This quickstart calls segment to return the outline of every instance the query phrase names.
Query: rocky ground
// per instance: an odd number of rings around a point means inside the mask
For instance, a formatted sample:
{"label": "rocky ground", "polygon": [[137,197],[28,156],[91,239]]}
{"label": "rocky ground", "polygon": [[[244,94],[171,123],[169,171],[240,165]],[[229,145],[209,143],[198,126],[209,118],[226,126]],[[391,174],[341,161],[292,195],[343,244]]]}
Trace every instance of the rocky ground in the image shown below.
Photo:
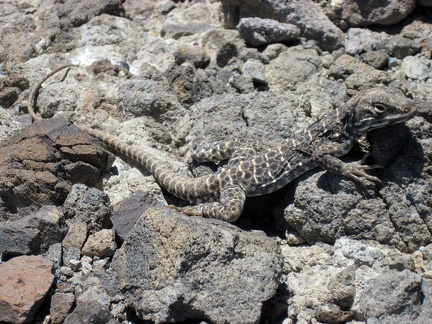
{"label": "rocky ground", "polygon": [[[431,118],[418,116],[405,124],[385,128],[368,134],[373,155],[367,162],[385,167],[374,172],[383,182],[366,189],[345,178],[316,168],[274,194],[248,199],[242,216],[234,225],[209,219],[191,218],[163,206],[182,203],[159,188],[147,170],[121,156],[114,156],[96,141],[73,126],[71,122],[78,121],[117,136],[160,157],[171,168],[186,176],[204,174],[215,170],[215,165],[193,163],[190,158],[191,147],[202,143],[236,138],[265,147],[271,142],[277,143],[317,120],[321,114],[340,105],[361,88],[377,84],[395,85],[409,97],[423,102],[426,108],[432,101],[432,0],[347,1],[305,0],[275,1],[248,0],[145,1],[131,0],[76,1],[5,0],[0,2],[0,203],[0,322],[75,323],[140,323],[149,322],[242,323],[425,323],[432,318],[432,157]],[[56,67],[70,63],[78,65],[47,80],[38,97],[38,109],[45,120],[32,124],[26,106],[31,86]],[[355,149],[343,159],[347,161],[360,160],[361,152]]]}

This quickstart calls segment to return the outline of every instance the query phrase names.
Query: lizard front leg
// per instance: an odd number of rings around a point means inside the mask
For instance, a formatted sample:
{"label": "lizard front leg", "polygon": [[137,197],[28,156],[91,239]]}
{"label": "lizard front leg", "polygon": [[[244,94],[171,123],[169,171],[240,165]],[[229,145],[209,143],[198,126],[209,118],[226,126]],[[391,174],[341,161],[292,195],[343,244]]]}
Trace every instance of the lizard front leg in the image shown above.
{"label": "lizard front leg", "polygon": [[[381,166],[373,165],[371,166],[363,164],[370,153],[365,154],[361,161],[349,163],[344,162],[335,156],[342,156],[349,152],[353,145],[353,142],[347,140],[338,142],[331,141],[327,142],[322,142],[319,148],[311,154],[311,159],[316,162],[325,169],[331,172],[345,176],[358,182],[365,186],[371,181],[374,182],[381,182],[380,179],[367,173],[365,171],[378,168]],[[369,147],[366,138],[362,137],[360,143],[365,149]]]}

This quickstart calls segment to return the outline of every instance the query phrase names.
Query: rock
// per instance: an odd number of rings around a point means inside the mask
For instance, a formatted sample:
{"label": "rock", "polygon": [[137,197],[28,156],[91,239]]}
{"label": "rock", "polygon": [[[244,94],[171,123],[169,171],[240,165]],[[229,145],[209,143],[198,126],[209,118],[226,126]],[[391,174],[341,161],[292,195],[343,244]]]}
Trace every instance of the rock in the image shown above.
{"label": "rock", "polygon": [[280,273],[278,257],[278,248],[275,241],[258,232],[244,232],[229,224],[211,219],[206,220],[188,217],[168,209],[152,209],[142,216],[129,234],[124,243],[114,256],[111,266],[122,286],[122,290],[129,304],[141,319],[158,321],[178,321],[195,318],[209,320],[214,323],[233,322],[257,322],[260,317],[262,303],[275,294]]}
{"label": "rock", "polygon": [[78,303],[76,307],[65,319],[63,323],[65,324],[86,323],[98,323],[103,324],[108,323],[112,324],[119,323],[118,321],[114,320],[113,316],[110,312],[105,306],[101,304],[96,301],[91,301],[84,303]]}
{"label": "rock", "polygon": [[380,46],[387,43],[391,36],[384,32],[377,32],[362,28],[350,28],[346,33],[345,43],[346,53],[351,55],[358,54],[372,50],[378,50]]}
{"label": "rock", "polygon": [[178,39],[187,36],[206,31],[213,27],[220,25],[218,13],[220,4],[216,2],[214,3],[195,3],[185,10],[177,12],[173,11],[169,14],[162,27],[161,32],[162,37]]}
{"label": "rock", "polygon": [[185,62],[192,62],[196,68],[206,68],[210,62],[210,58],[208,56],[202,48],[198,46],[189,46],[183,45],[177,49],[173,54],[175,58],[175,62],[177,65],[181,65]]}
{"label": "rock", "polygon": [[63,209],[66,219],[71,219],[86,223],[88,232],[92,233],[98,230],[106,228],[110,228],[112,224],[109,217],[112,209],[108,196],[103,192],[95,188],[90,188],[83,184],[75,184],[66,199],[63,205]]}
{"label": "rock", "polygon": [[119,100],[120,106],[130,117],[149,116],[158,119],[169,111],[174,114],[176,110],[180,110],[179,103],[175,95],[166,82],[153,81],[149,80],[131,80],[124,83],[119,90]]}
{"label": "rock", "polygon": [[367,64],[371,66],[376,69],[380,70],[384,69],[387,65],[389,60],[388,54],[384,50],[380,50],[378,51],[369,51],[361,55],[361,59]]}
{"label": "rock", "polygon": [[64,236],[66,229],[64,225],[64,216],[58,208],[53,206],[46,206],[41,208],[36,212],[23,218],[8,222],[0,222],[0,254],[4,256],[13,256],[29,254],[39,254],[47,252],[52,244],[61,242]]}
{"label": "rock", "polygon": [[367,26],[372,25],[390,25],[395,24],[401,21],[409,15],[413,11],[416,6],[416,0],[411,0],[403,1],[393,0],[382,2],[371,0],[351,0],[347,1],[333,1],[330,7],[331,11],[330,17],[335,23],[345,29],[348,27]]}
{"label": "rock", "polygon": [[12,106],[14,102],[18,99],[18,97],[22,91],[29,88],[28,80],[23,77],[19,75],[11,75],[11,76],[0,79],[0,107],[8,108]]}
{"label": "rock", "polygon": [[271,90],[289,89],[293,90],[295,89],[308,80],[321,69],[321,60],[316,49],[306,49],[301,46],[294,46],[279,54],[277,58],[271,61],[266,67],[266,76],[267,82]]}
{"label": "rock", "polygon": [[271,19],[249,18],[242,18],[236,28],[240,31],[240,34],[247,43],[256,47],[272,43],[281,42],[290,42],[298,39],[300,35],[300,29],[294,25],[285,23],[281,23],[275,20]]}
{"label": "rock", "polygon": [[336,79],[344,79],[347,86],[353,89],[357,89],[363,85],[369,85],[372,83],[381,83],[388,78],[383,71],[376,70],[376,69],[347,54],[343,54],[336,60],[329,70],[329,76],[330,76]]}
{"label": "rock", "polygon": [[[430,292],[427,285],[423,285],[419,277],[414,271],[414,261],[412,256],[402,253],[394,248],[389,248],[372,241],[361,242],[346,238],[342,238],[337,240],[333,246],[320,243],[310,246],[295,246],[282,245],[282,252],[285,262],[284,268],[288,270],[286,281],[289,307],[288,312],[288,319],[295,321],[321,321],[336,323],[345,322],[351,320],[370,322],[376,321],[371,312],[365,315],[364,311],[366,303],[370,309],[384,316],[379,318],[379,322],[400,323],[410,322],[421,323],[419,314],[427,315]],[[418,297],[420,293],[426,296],[428,302],[424,303]],[[401,305],[403,312],[394,311],[396,305]],[[393,290],[387,293],[386,289]],[[388,307],[382,307],[383,303]]]}
{"label": "rock", "polygon": [[[315,40],[320,47],[324,50],[332,51],[342,46],[344,36],[341,30],[334,25],[328,18],[321,7],[312,1],[308,0],[296,0],[283,3],[278,3],[270,1],[263,2],[255,0],[245,3],[238,0],[223,0],[224,10],[224,14],[226,18],[226,22],[234,22],[237,26],[240,18],[255,17],[275,20],[281,23],[293,24],[300,28],[301,36],[306,38]],[[234,28],[235,27],[225,24],[228,27]]]}
{"label": "rock", "polygon": [[0,321],[11,323],[25,323],[31,321],[41,305],[49,290],[54,281],[54,275],[52,274],[53,264],[49,261],[40,256],[21,256],[10,260],[8,262],[0,264]]}
{"label": "rock", "polygon": [[420,42],[402,37],[392,37],[385,46],[385,47],[391,56],[399,59],[403,59],[408,56],[416,55],[421,50],[421,46]]}
{"label": "rock", "polygon": [[89,236],[82,250],[83,255],[90,256],[96,256],[101,258],[108,257],[112,256],[117,248],[114,232],[113,230],[103,229]]}
{"label": "rock", "polygon": [[74,219],[68,222],[68,229],[66,234],[62,242],[62,247],[66,250],[70,248],[70,247],[74,247],[80,249],[82,248],[87,238],[88,229],[86,223],[78,220]]}
{"label": "rock", "polygon": [[152,194],[148,192],[139,191],[134,193],[125,199],[114,205],[112,214],[111,215],[111,221],[112,221],[114,230],[123,243],[129,232],[141,216],[143,214],[148,210],[153,207],[162,207],[163,205],[160,201],[155,198]]}
{"label": "rock", "polygon": [[365,319],[372,320],[395,314],[399,314],[403,318],[400,314],[410,311],[413,312],[413,307],[420,303],[421,289],[421,278],[417,275],[407,270],[400,271],[394,270],[385,270],[367,283],[358,301],[358,311],[363,315]]}
{"label": "rock", "polygon": [[421,80],[422,81],[431,76],[431,72],[425,63],[418,57],[413,57],[409,56],[402,60],[402,70],[406,77],[417,80]]}
{"label": "rock", "polygon": [[60,119],[41,120],[16,133],[5,141],[0,151],[0,207],[0,220],[11,220],[16,219],[43,205],[58,205],[62,203],[74,182],[79,182],[94,185],[99,181],[102,173],[111,165],[113,156],[102,148],[97,142]]}
{"label": "rock", "polygon": [[56,292],[51,298],[50,309],[51,323],[58,324],[62,323],[71,310],[73,306],[75,301],[75,296],[71,293],[62,293]]}

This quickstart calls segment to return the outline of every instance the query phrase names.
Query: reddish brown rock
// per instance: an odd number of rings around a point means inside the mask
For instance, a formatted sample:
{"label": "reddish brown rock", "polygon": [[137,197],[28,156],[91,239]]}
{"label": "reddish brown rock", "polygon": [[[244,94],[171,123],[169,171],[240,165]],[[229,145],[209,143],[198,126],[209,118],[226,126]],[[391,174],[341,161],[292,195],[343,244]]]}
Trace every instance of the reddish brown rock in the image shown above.
{"label": "reddish brown rock", "polygon": [[31,321],[42,303],[54,280],[53,269],[53,263],[40,256],[20,256],[0,265],[0,322],[15,323],[25,323]]}
{"label": "reddish brown rock", "polygon": [[78,182],[93,186],[97,184],[103,172],[111,167],[113,155],[105,150],[98,142],[65,121],[58,119],[49,119],[37,122],[17,132],[3,142],[0,151],[0,207],[0,221],[17,219],[44,205],[60,205],[65,199],[73,184]]}

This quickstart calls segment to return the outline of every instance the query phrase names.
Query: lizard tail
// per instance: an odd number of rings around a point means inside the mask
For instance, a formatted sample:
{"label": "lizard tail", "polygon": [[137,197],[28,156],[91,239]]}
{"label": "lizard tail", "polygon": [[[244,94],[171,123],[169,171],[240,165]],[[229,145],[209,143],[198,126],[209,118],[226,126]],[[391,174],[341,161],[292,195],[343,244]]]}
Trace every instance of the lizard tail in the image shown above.
{"label": "lizard tail", "polygon": [[34,121],[43,119],[42,118],[42,117],[36,114],[34,110],[35,104],[35,100],[38,92],[44,82],[53,75],[62,70],[66,68],[72,67],[76,67],[78,65],[68,64],[68,65],[64,65],[57,68],[52,71],[41,79],[32,89],[28,98],[27,106],[28,112]]}

